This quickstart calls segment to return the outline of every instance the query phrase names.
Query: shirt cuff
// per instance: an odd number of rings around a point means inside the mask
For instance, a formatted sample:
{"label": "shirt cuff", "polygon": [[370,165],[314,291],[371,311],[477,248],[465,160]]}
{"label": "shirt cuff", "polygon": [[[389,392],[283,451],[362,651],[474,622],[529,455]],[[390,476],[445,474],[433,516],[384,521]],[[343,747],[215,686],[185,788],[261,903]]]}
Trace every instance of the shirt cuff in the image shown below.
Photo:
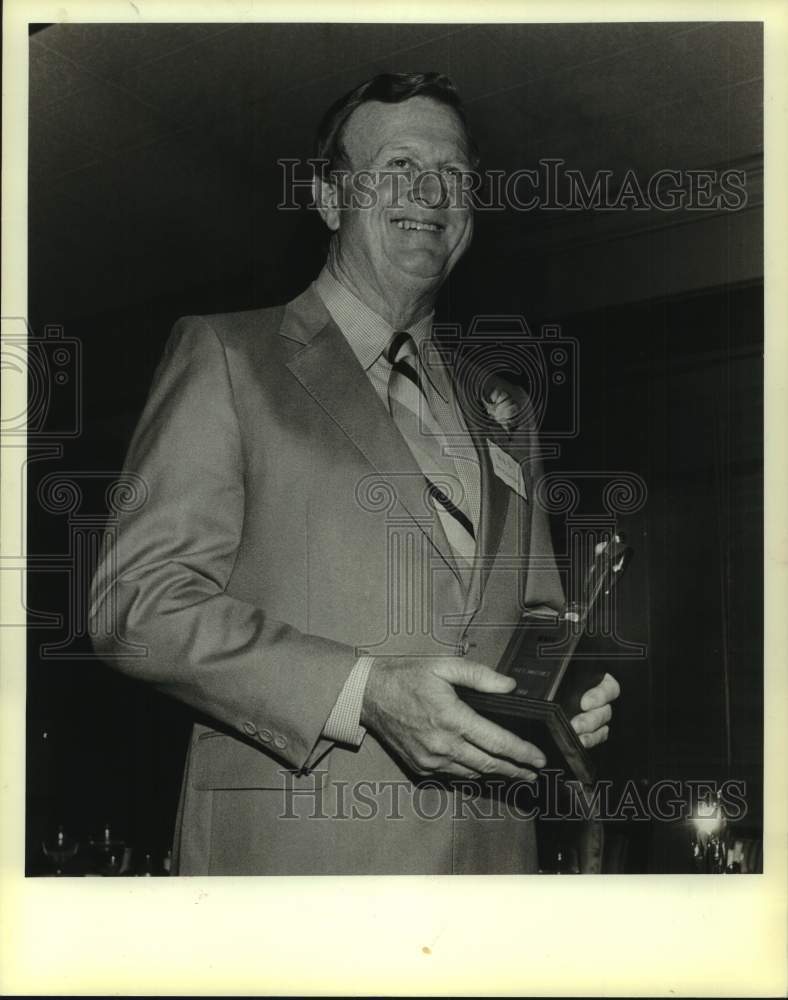
{"label": "shirt cuff", "polygon": [[357,747],[363,740],[366,730],[360,723],[360,719],[364,693],[369,672],[375,657],[366,655],[359,658],[352,669],[322,730],[322,736],[335,742]]}

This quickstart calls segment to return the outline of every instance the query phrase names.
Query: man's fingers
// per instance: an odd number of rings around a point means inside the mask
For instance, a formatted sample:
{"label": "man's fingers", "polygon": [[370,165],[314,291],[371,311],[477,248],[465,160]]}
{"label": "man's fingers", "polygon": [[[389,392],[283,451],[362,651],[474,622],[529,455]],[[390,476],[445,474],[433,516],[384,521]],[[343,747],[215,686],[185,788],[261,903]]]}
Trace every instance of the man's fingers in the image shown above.
{"label": "man's fingers", "polygon": [[519,767],[512,762],[491,756],[470,743],[466,742],[460,751],[458,765],[470,769],[475,777],[482,777],[499,775],[510,778],[531,781],[536,780],[537,776],[535,772],[527,768]]}
{"label": "man's fingers", "polygon": [[[489,775],[499,775],[512,779],[535,781],[534,769],[545,766],[546,760],[540,749],[480,715],[462,701],[455,688],[464,687],[485,693],[507,693],[516,686],[514,679],[501,674],[482,664],[462,657],[445,657],[418,664],[415,669],[394,664],[390,674],[398,683],[373,691],[386,708],[371,720],[384,730],[384,734],[418,774],[439,773],[459,778],[476,778]],[[372,698],[369,682],[365,698]],[[374,671],[368,680],[374,681]]]}
{"label": "man's fingers", "polygon": [[600,683],[586,692],[581,699],[580,706],[582,711],[586,711],[606,705],[618,698],[620,691],[620,687],[616,679],[607,672]]}
{"label": "man's fingers", "polygon": [[592,733],[584,733],[579,736],[580,741],[587,750],[604,742],[608,739],[609,731],[609,727],[606,725]]}
{"label": "man's fingers", "polygon": [[592,733],[608,723],[612,717],[612,710],[610,704],[604,706],[580,713],[571,720],[571,724],[577,734],[587,734]]}
{"label": "man's fingers", "polygon": [[486,693],[507,693],[514,689],[516,685],[514,678],[501,674],[482,664],[472,660],[457,657],[453,657],[436,662],[435,673],[451,683]]}
{"label": "man's fingers", "polygon": [[[528,765],[539,768],[545,765],[545,757],[540,749],[480,715],[457,699],[457,716],[458,731],[470,743],[496,760],[504,758],[521,765]],[[507,693],[517,686],[514,678],[503,675],[482,664],[468,659],[453,658],[441,662],[436,672],[451,683],[488,693]]]}
{"label": "man's fingers", "polygon": [[502,727],[486,719],[464,704],[460,703],[461,715],[459,721],[461,726],[460,731],[467,741],[485,753],[497,759],[503,758],[519,764],[540,768],[546,764],[545,756],[537,746],[518,737]]}
{"label": "man's fingers", "polygon": [[533,781],[537,780],[537,774],[530,769],[520,767],[509,761],[492,757],[466,741],[457,752],[457,759],[445,761],[440,767],[424,770],[423,774],[436,773],[455,778],[482,780],[498,776],[510,779]]}

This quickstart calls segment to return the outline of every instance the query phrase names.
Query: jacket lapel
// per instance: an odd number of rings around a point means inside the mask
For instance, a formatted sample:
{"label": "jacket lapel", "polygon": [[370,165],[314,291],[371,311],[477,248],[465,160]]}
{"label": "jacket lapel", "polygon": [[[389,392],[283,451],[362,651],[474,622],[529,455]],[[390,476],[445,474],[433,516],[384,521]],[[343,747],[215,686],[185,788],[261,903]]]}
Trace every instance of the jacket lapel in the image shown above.
{"label": "jacket lapel", "polygon": [[481,545],[485,556],[480,565],[480,588],[482,593],[499,548],[511,498],[511,491],[494,472],[487,442],[492,440],[500,446],[500,442],[493,433],[488,433],[484,438],[479,449],[481,458],[482,520]]}
{"label": "jacket lapel", "polygon": [[484,419],[479,412],[479,405],[467,397],[467,388],[454,378],[454,365],[447,349],[436,344],[438,349],[429,354],[430,373],[439,387],[450,393],[456,398],[468,432],[475,444],[480,466],[480,491],[481,499],[480,528],[473,574],[469,590],[467,611],[472,613],[477,608],[499,549],[510,501],[511,491],[494,472],[489,452],[489,442],[493,441],[506,451],[505,440],[508,436],[497,423]]}
{"label": "jacket lapel", "polygon": [[434,512],[427,496],[424,476],[348,343],[311,287],[287,307],[279,334],[303,345],[286,365],[301,385],[355,445],[375,472],[388,484],[397,500],[426,535],[463,587],[463,581],[439,518]]}

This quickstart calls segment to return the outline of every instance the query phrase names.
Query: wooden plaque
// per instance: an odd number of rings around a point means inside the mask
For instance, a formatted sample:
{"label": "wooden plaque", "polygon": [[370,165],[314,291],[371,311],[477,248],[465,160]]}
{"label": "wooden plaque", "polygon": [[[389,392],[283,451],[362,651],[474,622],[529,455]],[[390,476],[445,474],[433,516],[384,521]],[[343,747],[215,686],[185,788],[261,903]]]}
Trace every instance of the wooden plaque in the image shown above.
{"label": "wooden plaque", "polygon": [[488,694],[457,687],[457,694],[476,711],[539,747],[547,758],[546,768],[560,769],[583,783],[593,782],[595,775],[595,766],[570,724],[571,718],[579,712],[582,695],[601,680],[605,672],[597,660],[573,659],[579,641],[584,633],[591,613],[601,599],[609,595],[629,560],[632,551],[615,535],[595,557],[584,582],[582,601],[569,606],[562,613],[527,610],[517,625],[496,669],[517,679],[517,688],[509,694]]}

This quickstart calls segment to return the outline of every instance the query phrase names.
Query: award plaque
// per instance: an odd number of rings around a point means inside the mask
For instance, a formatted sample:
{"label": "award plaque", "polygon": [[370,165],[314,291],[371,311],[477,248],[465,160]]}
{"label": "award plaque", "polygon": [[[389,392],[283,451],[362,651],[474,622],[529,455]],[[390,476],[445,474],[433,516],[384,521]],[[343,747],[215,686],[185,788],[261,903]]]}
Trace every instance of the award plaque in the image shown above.
{"label": "award plaque", "polygon": [[514,677],[518,686],[508,694],[491,694],[457,687],[457,694],[477,712],[539,747],[546,756],[546,768],[556,768],[584,783],[593,782],[595,775],[594,765],[569,721],[579,712],[582,695],[601,680],[605,672],[596,659],[572,658],[595,608],[601,615],[600,602],[607,597],[629,561],[631,550],[616,537],[599,546],[584,581],[582,600],[569,605],[562,613],[525,610],[497,666],[498,672]]}

